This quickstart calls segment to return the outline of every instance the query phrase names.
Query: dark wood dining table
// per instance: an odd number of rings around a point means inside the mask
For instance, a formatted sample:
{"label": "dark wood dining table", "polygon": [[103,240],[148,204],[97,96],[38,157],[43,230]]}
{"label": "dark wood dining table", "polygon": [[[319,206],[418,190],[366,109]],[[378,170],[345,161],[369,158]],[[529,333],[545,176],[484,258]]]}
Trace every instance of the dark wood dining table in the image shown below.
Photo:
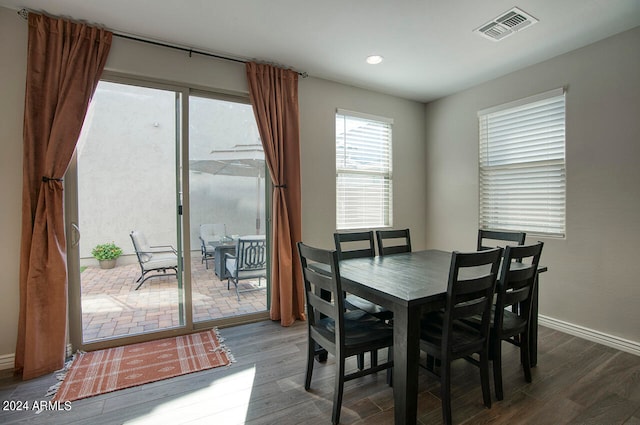
{"label": "dark wood dining table", "polygon": [[[451,257],[452,253],[438,250],[426,250],[369,258],[359,258],[340,261],[340,267],[343,289],[350,293],[360,296],[393,311],[394,347],[394,363],[393,380],[395,424],[408,425],[417,423],[418,376],[420,321],[421,315],[425,312],[442,308],[445,302]],[[532,333],[532,342],[537,342],[537,302],[534,302],[535,327]],[[532,351],[537,349],[532,343]]]}

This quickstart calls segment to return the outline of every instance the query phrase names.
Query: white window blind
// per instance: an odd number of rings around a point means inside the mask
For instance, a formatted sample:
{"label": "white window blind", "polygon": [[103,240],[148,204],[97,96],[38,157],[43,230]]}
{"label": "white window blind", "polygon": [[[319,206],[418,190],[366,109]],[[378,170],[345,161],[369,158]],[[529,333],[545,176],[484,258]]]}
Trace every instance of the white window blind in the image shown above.
{"label": "white window blind", "polygon": [[565,237],[565,207],[566,185],[565,160],[565,95],[563,89],[557,89],[543,94],[479,112],[480,143],[479,150],[479,227],[485,229],[524,231],[535,234]]}
{"label": "white window blind", "polygon": [[351,229],[392,226],[392,183],[391,150],[392,120],[338,109],[336,116],[336,159],[337,229]]}

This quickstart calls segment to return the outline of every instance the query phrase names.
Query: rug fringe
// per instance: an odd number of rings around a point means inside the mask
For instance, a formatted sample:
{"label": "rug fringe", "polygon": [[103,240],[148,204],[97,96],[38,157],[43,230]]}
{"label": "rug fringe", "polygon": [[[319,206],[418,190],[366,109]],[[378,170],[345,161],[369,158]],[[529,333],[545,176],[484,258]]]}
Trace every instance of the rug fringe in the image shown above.
{"label": "rug fringe", "polygon": [[44,397],[53,397],[58,391],[62,383],[71,367],[71,366],[76,358],[86,353],[78,349],[71,357],[71,358],[66,361],[62,369],[55,372],[55,377],[59,382],[49,387]]}
{"label": "rug fringe", "polygon": [[226,355],[229,360],[229,364],[227,366],[228,368],[231,364],[236,362],[236,360],[234,356],[231,352],[229,348],[224,343],[225,339],[221,335],[218,328],[214,327],[212,330],[214,331],[217,339],[220,345],[212,351],[223,351]]}

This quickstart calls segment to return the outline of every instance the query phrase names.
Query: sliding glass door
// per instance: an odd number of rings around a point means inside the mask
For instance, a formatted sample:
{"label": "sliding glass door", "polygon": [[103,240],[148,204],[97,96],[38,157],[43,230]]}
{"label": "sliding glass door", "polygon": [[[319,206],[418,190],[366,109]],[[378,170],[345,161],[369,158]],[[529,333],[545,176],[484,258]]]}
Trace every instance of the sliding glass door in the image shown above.
{"label": "sliding glass door", "polygon": [[[268,275],[265,264],[264,277],[231,281],[226,259],[235,257],[237,242],[245,237],[263,238],[266,251],[266,171],[263,152],[251,106],[243,98],[215,98],[211,93],[192,93],[189,89],[112,76],[99,84],[86,117],[74,158],[65,177],[65,212],[67,224],[71,340],[75,348],[92,349],[157,338],[214,326],[250,321],[268,317]],[[101,261],[115,253],[119,254],[109,262]]]}
{"label": "sliding glass door", "polygon": [[[72,303],[71,329],[75,345],[85,345],[123,339],[148,339],[143,335],[177,330],[186,326],[184,287],[182,265],[180,153],[181,147],[181,101],[188,95],[179,89],[158,85],[146,85],[125,80],[100,81],[90,106],[76,151],[75,160],[66,176],[67,200],[66,211],[70,232],[69,256],[70,292]],[[114,252],[122,254],[108,264],[101,260]]]}
{"label": "sliding glass door", "polygon": [[[243,315],[245,319],[267,310],[267,279],[254,276],[235,282],[232,277],[234,270],[229,268],[229,264],[235,265],[234,258],[238,241],[245,237],[264,239],[266,244],[265,200],[266,168],[263,150],[251,105],[234,98],[215,98],[205,93],[195,93],[189,97],[189,208],[192,263],[191,277],[193,298],[193,322],[238,320]],[[262,273],[267,277],[266,266]]]}

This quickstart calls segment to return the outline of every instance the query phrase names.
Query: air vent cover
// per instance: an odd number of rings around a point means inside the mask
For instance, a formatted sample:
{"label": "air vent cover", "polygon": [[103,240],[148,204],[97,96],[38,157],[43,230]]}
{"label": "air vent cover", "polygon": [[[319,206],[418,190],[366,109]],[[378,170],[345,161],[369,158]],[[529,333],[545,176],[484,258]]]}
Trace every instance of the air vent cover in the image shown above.
{"label": "air vent cover", "polygon": [[525,28],[538,22],[538,20],[529,14],[515,7],[483,25],[475,30],[473,31],[480,35],[494,41],[499,41]]}

